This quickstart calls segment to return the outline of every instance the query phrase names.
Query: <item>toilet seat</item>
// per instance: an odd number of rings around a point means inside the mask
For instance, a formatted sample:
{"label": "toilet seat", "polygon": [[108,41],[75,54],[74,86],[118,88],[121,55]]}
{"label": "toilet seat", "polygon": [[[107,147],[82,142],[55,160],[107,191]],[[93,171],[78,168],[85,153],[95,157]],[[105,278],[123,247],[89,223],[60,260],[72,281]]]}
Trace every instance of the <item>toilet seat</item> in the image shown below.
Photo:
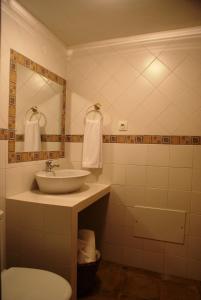
{"label": "toilet seat", "polygon": [[2,272],[2,300],[64,300],[69,300],[72,294],[72,290],[70,285],[65,279],[58,275],[48,271],[36,269],[28,268],[18,268],[14,267],[9,269]]}

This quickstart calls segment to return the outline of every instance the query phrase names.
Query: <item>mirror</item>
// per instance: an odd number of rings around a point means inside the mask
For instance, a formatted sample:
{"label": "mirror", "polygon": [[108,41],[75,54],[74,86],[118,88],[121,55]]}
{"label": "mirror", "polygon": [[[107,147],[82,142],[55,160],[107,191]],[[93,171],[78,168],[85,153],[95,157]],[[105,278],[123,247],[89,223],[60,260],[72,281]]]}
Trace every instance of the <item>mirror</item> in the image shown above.
{"label": "mirror", "polygon": [[15,162],[44,159],[64,157],[65,131],[65,114],[66,92],[66,80],[60,77],[15,51],[11,49],[10,72],[10,85],[9,108],[9,162]]}

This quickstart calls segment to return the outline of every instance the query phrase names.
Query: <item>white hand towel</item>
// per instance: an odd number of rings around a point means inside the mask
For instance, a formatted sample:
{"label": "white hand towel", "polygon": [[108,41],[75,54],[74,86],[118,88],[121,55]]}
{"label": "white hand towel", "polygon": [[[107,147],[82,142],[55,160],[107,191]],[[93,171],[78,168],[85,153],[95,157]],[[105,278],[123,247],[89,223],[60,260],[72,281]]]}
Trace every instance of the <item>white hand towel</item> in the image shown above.
{"label": "white hand towel", "polygon": [[102,168],[102,121],[101,119],[93,120],[88,120],[90,119],[86,120],[86,121],[84,133],[83,152],[82,163],[82,167],[87,168]]}
{"label": "white hand towel", "polygon": [[96,250],[95,239],[95,235],[94,231],[85,229],[81,229],[78,233],[78,262],[81,263],[87,263],[96,261]]}
{"label": "white hand towel", "polygon": [[24,151],[27,152],[36,152],[41,150],[41,143],[40,128],[38,120],[34,120],[32,121],[26,121],[25,126],[24,145]]}

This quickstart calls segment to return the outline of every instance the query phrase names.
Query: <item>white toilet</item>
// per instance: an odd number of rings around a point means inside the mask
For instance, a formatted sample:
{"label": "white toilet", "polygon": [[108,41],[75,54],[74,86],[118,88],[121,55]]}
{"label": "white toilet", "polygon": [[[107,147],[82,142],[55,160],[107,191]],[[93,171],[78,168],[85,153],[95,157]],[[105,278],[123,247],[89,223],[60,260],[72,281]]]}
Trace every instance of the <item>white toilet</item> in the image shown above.
{"label": "white toilet", "polygon": [[[28,268],[24,268],[12,267],[12,268],[5,270],[1,273],[2,295],[2,300],[69,300],[72,294],[72,290],[70,285],[65,279],[58,275],[54,273],[48,271],[36,269]],[[0,211],[0,225],[2,220],[4,212]]]}

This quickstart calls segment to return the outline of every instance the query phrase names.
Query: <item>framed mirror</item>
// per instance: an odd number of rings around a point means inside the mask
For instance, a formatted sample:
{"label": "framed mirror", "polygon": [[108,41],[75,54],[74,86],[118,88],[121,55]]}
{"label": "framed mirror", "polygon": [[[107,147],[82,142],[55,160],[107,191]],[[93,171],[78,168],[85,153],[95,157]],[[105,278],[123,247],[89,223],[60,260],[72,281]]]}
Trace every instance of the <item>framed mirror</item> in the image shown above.
{"label": "framed mirror", "polygon": [[9,130],[8,151],[8,163],[53,159],[64,157],[65,145],[65,117],[66,95],[66,80],[57,75],[21,54],[11,49],[10,58],[10,70],[9,93],[9,115],[8,126]]}

